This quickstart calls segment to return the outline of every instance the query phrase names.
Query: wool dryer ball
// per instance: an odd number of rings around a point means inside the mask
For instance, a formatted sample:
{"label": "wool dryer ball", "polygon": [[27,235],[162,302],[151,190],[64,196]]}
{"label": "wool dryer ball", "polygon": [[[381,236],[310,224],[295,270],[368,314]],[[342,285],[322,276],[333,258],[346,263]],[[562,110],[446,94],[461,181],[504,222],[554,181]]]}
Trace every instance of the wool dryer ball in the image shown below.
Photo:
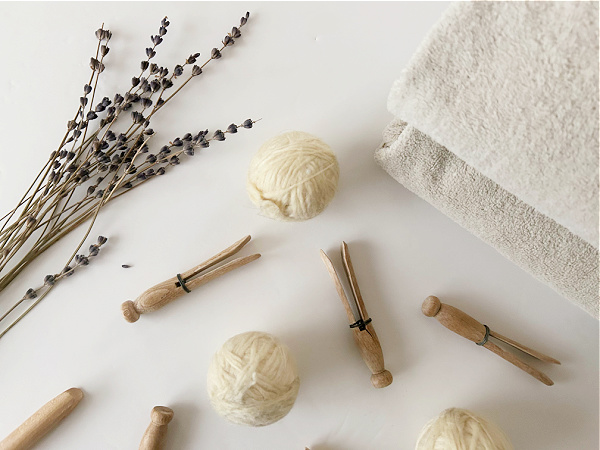
{"label": "wool dryer ball", "polygon": [[421,432],[416,445],[416,450],[513,450],[513,446],[501,429],[494,424],[465,409],[451,408],[444,411],[436,418],[427,423]]}
{"label": "wool dryer ball", "polygon": [[337,189],[339,174],[339,166],[335,155],[329,146],[318,138],[307,133],[298,131],[290,131],[272,138],[264,143],[253,158],[248,171],[247,190],[251,200],[265,216],[282,221],[303,221],[314,217],[321,213],[333,198]]}
{"label": "wool dryer ball", "polygon": [[252,426],[265,426],[280,420],[291,410],[297,396],[300,383],[295,362],[289,348],[272,335],[262,332],[246,332],[230,338],[214,356],[208,369],[207,385],[210,401],[217,413],[233,423]]}

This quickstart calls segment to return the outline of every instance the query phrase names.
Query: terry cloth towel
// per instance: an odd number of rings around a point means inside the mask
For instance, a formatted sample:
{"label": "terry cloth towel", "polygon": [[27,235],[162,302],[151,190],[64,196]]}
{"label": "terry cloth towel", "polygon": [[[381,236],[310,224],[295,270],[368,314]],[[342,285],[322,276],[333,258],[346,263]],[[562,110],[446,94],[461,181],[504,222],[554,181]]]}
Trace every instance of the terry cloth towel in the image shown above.
{"label": "terry cloth towel", "polygon": [[430,33],[393,87],[388,100],[388,108],[397,118],[384,133],[384,143],[375,156],[379,164],[395,178],[516,263],[598,318],[598,2],[476,2],[453,4]]}

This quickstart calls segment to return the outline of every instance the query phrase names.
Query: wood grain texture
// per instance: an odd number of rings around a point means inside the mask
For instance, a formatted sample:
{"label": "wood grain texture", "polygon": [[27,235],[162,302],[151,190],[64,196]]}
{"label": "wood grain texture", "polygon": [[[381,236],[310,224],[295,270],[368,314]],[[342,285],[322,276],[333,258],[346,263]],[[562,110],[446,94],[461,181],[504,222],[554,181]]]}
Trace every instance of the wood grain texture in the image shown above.
{"label": "wood grain texture", "polygon": [[[434,317],[443,325],[450,330],[463,337],[477,343],[483,342],[486,334],[485,326],[470,316],[459,309],[447,304],[442,303],[436,296],[430,296],[422,303],[422,310],[423,314],[429,317]],[[482,346],[496,354],[524,371],[548,386],[554,385],[553,381],[543,373],[520,360],[514,355],[499,347],[488,339]],[[559,364],[561,363],[555,359],[533,350],[490,330],[489,337],[495,337],[508,344],[543,361]]]}
{"label": "wood grain texture", "polygon": [[[219,267],[202,274],[202,272],[218,264],[242,249],[252,238],[248,235],[221,252],[191,269],[180,274],[188,290],[192,290],[235,269],[260,258],[260,253],[235,259]],[[136,322],[142,314],[152,312],[161,308],[187,293],[181,285],[179,279],[175,276],[144,291],[134,302],[126,301],[121,306],[121,310],[124,317],[130,323]]]}
{"label": "wood grain texture", "polygon": [[83,398],[83,392],[77,388],[71,388],[62,393],[44,405],[2,441],[0,443],[0,450],[25,450],[31,448],[44,436],[60,423],[64,418],[68,416]]}
{"label": "wood grain texture", "polygon": [[155,406],[151,412],[151,422],[145,432],[140,443],[139,450],[162,450],[164,446],[169,424],[173,418],[174,414],[173,409],[163,406]]}
{"label": "wood grain texture", "polygon": [[[391,384],[393,380],[392,374],[384,368],[384,358],[380,343],[372,323],[368,323],[362,331],[359,327],[352,328],[354,340],[358,347],[361,355],[367,366],[372,373],[371,378],[372,385],[377,388],[382,388]],[[361,320],[366,322],[369,318],[360,291],[350,257],[347,245],[344,241],[342,245],[342,258],[344,262],[344,268],[352,289],[353,294]],[[323,250],[320,250],[321,257],[332,279],[345,310],[350,324],[357,322],[345,291],[333,264],[330,259]]]}

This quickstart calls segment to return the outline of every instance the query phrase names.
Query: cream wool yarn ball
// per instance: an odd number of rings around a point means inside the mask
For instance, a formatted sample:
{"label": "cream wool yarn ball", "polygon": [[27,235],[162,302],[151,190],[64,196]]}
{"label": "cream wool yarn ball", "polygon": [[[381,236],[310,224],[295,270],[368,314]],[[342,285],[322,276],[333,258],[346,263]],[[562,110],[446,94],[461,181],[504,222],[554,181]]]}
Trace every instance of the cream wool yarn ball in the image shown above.
{"label": "cream wool yarn ball", "polygon": [[416,450],[513,450],[513,446],[500,428],[471,412],[467,410],[458,408],[451,408],[444,411],[436,418],[427,423],[421,432],[416,445]]}
{"label": "cream wool yarn ball", "polygon": [[209,367],[207,381],[208,393],[212,405],[219,414],[233,423],[254,426],[265,426],[280,420],[290,411],[296,399],[299,387],[299,379],[295,362],[289,348],[272,335],[262,332],[246,332],[230,338],[215,355]]}
{"label": "cream wool yarn ball", "polygon": [[318,138],[307,133],[298,131],[290,131],[272,138],[264,143],[253,158],[248,171],[247,190],[251,200],[268,217],[284,221],[302,221],[312,218],[321,213],[334,197],[339,179],[339,166],[335,155],[329,146]]}

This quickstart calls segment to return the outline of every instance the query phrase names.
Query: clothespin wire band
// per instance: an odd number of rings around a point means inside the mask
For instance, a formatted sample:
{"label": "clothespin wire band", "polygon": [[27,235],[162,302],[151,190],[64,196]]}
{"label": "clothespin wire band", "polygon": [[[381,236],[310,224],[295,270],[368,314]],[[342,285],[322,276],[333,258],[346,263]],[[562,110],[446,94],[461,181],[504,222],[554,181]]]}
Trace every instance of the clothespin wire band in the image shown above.
{"label": "clothespin wire band", "polygon": [[176,276],[178,280],[180,285],[186,293],[191,293],[191,291],[186,285],[185,281],[181,276],[181,274],[177,274]]}
{"label": "clothespin wire band", "polygon": [[490,334],[490,330],[488,326],[486,325],[484,325],[486,331],[483,340],[480,342],[476,343],[476,345],[481,346],[485,345],[486,342],[487,344]]}

